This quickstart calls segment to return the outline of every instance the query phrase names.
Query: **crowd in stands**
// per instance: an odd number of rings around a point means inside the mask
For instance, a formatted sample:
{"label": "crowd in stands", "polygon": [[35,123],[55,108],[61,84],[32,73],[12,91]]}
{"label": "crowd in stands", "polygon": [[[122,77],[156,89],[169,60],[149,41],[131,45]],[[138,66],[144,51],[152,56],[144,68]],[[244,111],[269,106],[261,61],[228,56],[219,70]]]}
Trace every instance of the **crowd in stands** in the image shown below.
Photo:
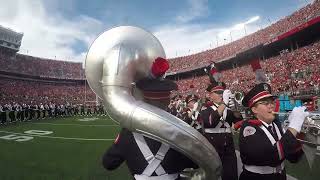
{"label": "crowd in stands", "polygon": [[[238,53],[255,46],[261,44],[268,42],[278,35],[291,29],[311,19],[320,15],[320,0],[315,0],[314,2],[286,17],[267,27],[233,42],[225,45],[196,54],[188,56],[174,58],[170,60],[170,72],[172,72],[188,70],[207,65],[213,61],[219,60],[233,56]],[[19,54],[13,56],[9,56],[3,53],[0,53],[0,71],[16,73],[50,78],[67,79],[85,79],[81,63],[68,62],[42,58]]]}
{"label": "crowd in stands", "polygon": [[[285,52],[280,55],[263,60],[260,63],[266,74],[267,78],[275,93],[286,92],[292,92],[298,94],[301,92],[312,89],[319,93],[320,77],[320,42],[319,42],[303,47],[291,52]],[[249,64],[242,66],[227,70],[221,72],[222,76],[220,80],[226,83],[227,87],[234,91],[239,91],[246,92],[255,85],[255,74]],[[200,95],[204,95],[205,89],[209,79],[207,76],[201,76],[192,78],[179,80],[178,82],[179,88],[179,93],[185,95],[191,93],[195,93]]]}
{"label": "crowd in stands", "polygon": [[3,104],[15,102],[29,104],[31,103],[38,104],[42,103],[47,104],[50,102],[57,104],[63,104],[67,103],[74,104],[81,104],[87,101],[95,101],[96,97],[89,87],[84,85],[74,83],[70,84],[46,83],[42,82],[19,80],[0,78],[0,100],[1,104]]}
{"label": "crowd in stands", "polygon": [[215,61],[230,57],[235,55],[238,53],[256,46],[262,44],[269,42],[276,37],[304,23],[313,18],[320,16],[320,0],[316,0],[312,3],[302,8],[290,15],[282,19],[267,27],[233,42],[222,46],[192,55],[188,56],[174,58],[170,60],[170,72],[174,72],[190,70],[195,68],[207,65]]}
{"label": "crowd in stands", "polygon": [[[278,56],[269,58],[261,61],[262,68],[265,72],[271,85],[275,92],[284,92],[289,91],[297,93],[314,88],[318,93],[320,80],[320,42],[315,43],[298,49],[291,52],[285,52]],[[310,19],[320,15],[320,0],[315,0],[314,2],[288,16],[269,26],[245,37],[233,42],[220,47],[196,54],[188,56],[175,58],[170,60],[170,71],[184,71],[208,65],[215,60],[220,60],[234,55],[238,52],[251,48],[259,44],[268,42],[271,39],[305,22]],[[71,83],[46,83],[38,81],[16,80],[0,78],[0,104],[5,104],[15,102],[28,104],[33,103],[37,104],[41,103],[46,104],[51,102],[57,104],[63,104],[67,103],[76,104],[81,104],[87,101],[95,101],[96,97],[89,87],[75,82]],[[0,72],[7,72],[40,77],[41,78],[69,79],[76,80],[85,80],[84,73],[81,63],[59,61],[19,54],[11,55],[0,53]],[[224,81],[231,90],[245,92],[253,87],[255,83],[255,76],[249,64],[231,69],[222,72],[221,80]],[[185,95],[191,93],[195,93],[204,97],[205,89],[208,83],[208,77],[204,76],[198,77],[193,78],[177,80],[179,88],[179,93]]]}
{"label": "crowd in stands", "polygon": [[84,71],[82,68],[82,63],[69,62],[63,61],[59,61],[55,60],[36,57],[26,55],[18,54],[14,56],[8,55],[4,53],[0,53],[0,71],[16,73],[21,74],[41,77],[46,78],[67,79],[84,80]]}
{"label": "crowd in stands", "polygon": [[[275,92],[285,92],[289,91],[294,92],[298,92],[310,89],[314,89],[319,91],[320,77],[320,41],[298,49],[291,52],[287,51],[278,56],[273,57],[260,61],[262,68],[265,72],[272,87]],[[27,104],[31,102],[36,104],[43,103],[45,104],[51,102],[58,104],[63,104],[67,103],[76,104],[81,104],[86,101],[95,101],[96,97],[89,87],[79,83],[71,82],[69,84],[63,83],[46,83],[38,81],[16,80],[1,78],[0,81],[0,102],[3,104],[14,102],[25,103]],[[254,86],[255,82],[255,76],[250,65],[242,66],[220,72],[222,75],[221,80],[224,81],[229,88],[234,91],[241,91],[246,92]],[[186,95],[192,93],[197,94],[203,97],[205,93],[205,89],[209,80],[207,76],[194,76],[193,78],[177,80],[177,82],[179,89],[179,94]]]}
{"label": "crowd in stands", "polygon": [[291,52],[286,52],[276,57],[271,58],[263,62],[262,65],[271,81],[271,84],[277,92],[288,91],[301,91],[312,88],[318,88],[320,81],[320,70],[319,66],[320,62],[320,43],[319,41],[315,43],[308,46],[303,47]]}

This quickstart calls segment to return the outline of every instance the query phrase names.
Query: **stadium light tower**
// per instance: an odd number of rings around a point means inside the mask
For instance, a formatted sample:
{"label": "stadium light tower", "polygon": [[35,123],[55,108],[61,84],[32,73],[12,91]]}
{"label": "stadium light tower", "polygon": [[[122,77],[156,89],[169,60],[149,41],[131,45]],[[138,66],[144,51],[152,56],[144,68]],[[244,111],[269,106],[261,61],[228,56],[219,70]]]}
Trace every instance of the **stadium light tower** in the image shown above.
{"label": "stadium light tower", "polygon": [[216,40],[217,46],[215,47],[218,47],[218,35],[216,35]]}
{"label": "stadium light tower", "polygon": [[245,32],[245,36],[247,36],[246,24],[243,24],[244,32]]}

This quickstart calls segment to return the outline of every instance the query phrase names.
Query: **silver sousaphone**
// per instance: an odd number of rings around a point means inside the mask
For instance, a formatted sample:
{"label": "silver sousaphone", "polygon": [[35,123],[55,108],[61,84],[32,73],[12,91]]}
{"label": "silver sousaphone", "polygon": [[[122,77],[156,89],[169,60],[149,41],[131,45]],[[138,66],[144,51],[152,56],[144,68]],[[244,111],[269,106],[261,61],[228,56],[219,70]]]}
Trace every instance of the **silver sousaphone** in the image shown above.
{"label": "silver sousaphone", "polygon": [[[317,154],[318,156],[319,151],[318,147],[320,147],[320,112],[309,112],[309,116],[306,117],[302,126],[301,132],[299,137],[297,139],[303,143],[302,147],[304,152],[310,168],[312,168],[312,166],[316,157]],[[279,112],[281,113],[275,113],[285,119],[283,123],[284,127],[284,129],[288,129],[289,122],[288,117],[290,113],[286,112],[287,113],[283,113]]]}
{"label": "silver sousaphone", "polygon": [[114,120],[120,123],[120,126],[167,144],[178,151],[184,154],[198,164],[202,170],[200,175],[197,175],[198,179],[212,180],[219,179],[221,174],[221,161],[214,147],[198,131],[179,119],[165,111],[136,99],[132,94],[134,88],[133,83],[148,76],[153,62],[157,57],[166,57],[163,47],[157,39],[150,33],[140,28],[129,26],[120,26],[107,31],[103,33],[94,41],[89,50],[85,62],[85,70],[87,81],[92,89],[103,101],[105,107],[110,117]]}

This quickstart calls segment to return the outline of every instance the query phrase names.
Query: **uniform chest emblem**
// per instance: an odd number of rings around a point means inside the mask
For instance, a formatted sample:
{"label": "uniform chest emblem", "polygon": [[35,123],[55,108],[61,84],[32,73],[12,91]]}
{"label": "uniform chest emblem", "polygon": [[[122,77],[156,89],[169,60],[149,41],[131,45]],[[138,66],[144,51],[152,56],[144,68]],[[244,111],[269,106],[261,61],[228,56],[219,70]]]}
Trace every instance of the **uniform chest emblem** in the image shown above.
{"label": "uniform chest emblem", "polygon": [[256,130],[255,128],[251,126],[248,126],[244,128],[243,132],[243,136],[245,137],[255,134]]}

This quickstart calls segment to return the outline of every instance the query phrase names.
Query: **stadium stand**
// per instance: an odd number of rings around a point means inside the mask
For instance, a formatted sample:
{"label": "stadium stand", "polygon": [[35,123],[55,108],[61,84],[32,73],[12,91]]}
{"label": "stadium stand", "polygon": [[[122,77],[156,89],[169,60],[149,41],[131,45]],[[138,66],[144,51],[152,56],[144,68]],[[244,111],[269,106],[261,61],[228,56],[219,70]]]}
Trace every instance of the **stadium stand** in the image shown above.
{"label": "stadium stand", "polygon": [[60,83],[54,82],[54,83],[20,80],[15,80],[2,78],[0,81],[0,86],[2,87],[0,91],[1,94],[0,99],[1,103],[5,103],[3,104],[14,102],[25,103],[27,104],[31,102],[36,103],[46,103],[53,102],[57,104],[64,104],[67,102],[74,104],[81,104],[85,102],[85,98],[92,100],[95,100],[95,94],[91,91],[85,95],[85,88],[90,89],[82,84],[72,83]]}
{"label": "stadium stand", "polygon": [[44,78],[68,79],[79,80],[84,80],[84,71],[82,68],[82,64],[80,63],[61,61],[36,57],[26,55],[18,54],[15,56],[10,56],[6,54],[2,53],[0,56],[0,71],[16,73],[27,75],[38,76]]}
{"label": "stadium stand", "polygon": [[[296,94],[309,90],[313,90],[319,93],[320,75],[320,71],[319,67],[320,61],[320,42],[313,43],[314,44],[300,48],[294,51],[290,52],[261,61],[262,68],[264,69],[272,87],[276,93],[283,92],[292,92]],[[252,71],[250,64],[239,67],[223,71],[222,74],[221,80],[225,82],[230,89],[240,91],[247,92],[247,90],[253,87],[255,83],[255,75]],[[179,89],[179,93],[185,95],[192,92],[197,92],[197,94],[203,95],[209,78],[205,76],[198,76],[191,78],[178,80]],[[194,88],[190,88],[190,86],[194,86]]]}
{"label": "stadium stand", "polygon": [[[173,79],[178,80],[179,88],[178,93],[185,96],[190,93],[195,93],[200,95],[204,95],[205,89],[208,79],[205,75],[195,75],[200,72],[194,70],[199,69],[209,66],[213,62],[219,62],[225,60],[236,59],[236,55],[240,54],[246,51],[254,50],[255,47],[267,46],[276,41],[281,41],[311,24],[315,23],[319,23],[320,15],[320,1],[314,1],[314,2],[271,25],[254,33],[223,46],[188,56],[181,57],[170,59],[170,69],[172,77],[185,73],[193,74],[187,78],[174,77]],[[268,79],[275,93],[282,93],[298,95],[308,93],[319,94],[319,85],[320,81],[319,77],[320,45],[319,39],[303,47],[297,47],[289,51],[277,52],[278,55],[274,55],[270,57],[259,57],[262,68],[266,73]],[[222,80],[233,90],[246,92],[247,90],[252,88],[255,83],[255,76],[249,63],[245,64],[237,65],[231,69],[226,69],[222,71]],[[229,64],[229,68],[234,65]]]}
{"label": "stadium stand", "polygon": [[[84,96],[91,101],[95,101],[94,93],[90,89],[84,86],[85,82],[84,71],[81,63],[69,62],[43,58],[20,54],[13,54],[0,50],[1,99],[1,103],[12,101],[23,103],[32,99],[39,102],[43,100],[50,102],[61,103],[65,101],[72,103],[84,103]],[[318,21],[320,16],[320,1],[317,0],[288,16],[263,29],[228,44],[212,49],[192,55],[170,59],[170,71],[178,74],[190,70],[207,66],[214,61],[218,61],[234,57],[239,53],[244,52],[260,45],[267,45],[275,40],[275,38],[284,38],[287,32],[291,33],[292,29],[296,28],[307,23]],[[273,88],[276,92],[289,91],[293,93],[300,93],[307,90],[313,89],[318,92],[320,79],[319,74],[319,42],[314,43],[291,51],[278,56],[268,57],[261,61],[262,67],[266,72]],[[249,65],[242,65],[232,69],[228,69],[222,72],[222,80],[226,82],[230,88],[245,91],[250,88],[254,83],[255,78]],[[192,91],[203,95],[207,79],[205,76],[195,76],[188,79],[173,78],[178,79],[179,93],[186,94]],[[190,88],[191,84],[195,88]]]}
{"label": "stadium stand", "polygon": [[311,4],[309,4],[305,7],[295,12],[291,15],[284,18],[267,27],[233,42],[222,46],[192,55],[188,56],[174,58],[170,60],[170,72],[176,72],[188,70],[192,69],[196,67],[203,66],[214,61],[234,56],[236,54],[256,46],[260,44],[264,44],[273,41],[275,37],[288,31],[320,15],[320,1],[316,0]]}

